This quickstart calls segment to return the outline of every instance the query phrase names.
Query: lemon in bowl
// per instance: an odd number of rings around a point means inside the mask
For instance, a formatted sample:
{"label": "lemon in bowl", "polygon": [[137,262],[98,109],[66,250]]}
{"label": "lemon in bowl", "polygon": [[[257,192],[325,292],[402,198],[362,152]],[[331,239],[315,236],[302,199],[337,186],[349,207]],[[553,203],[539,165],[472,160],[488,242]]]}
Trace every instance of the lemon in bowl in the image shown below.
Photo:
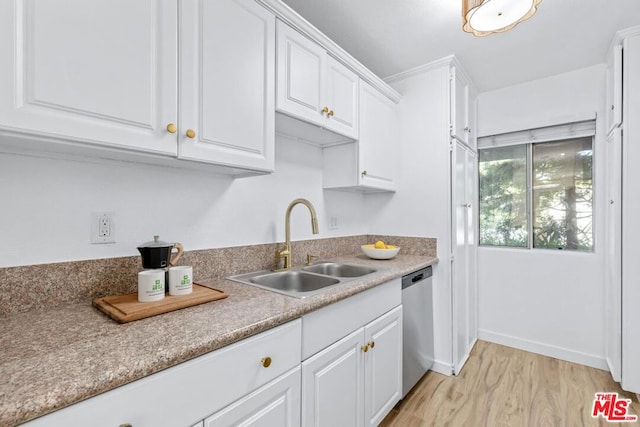
{"label": "lemon in bowl", "polygon": [[382,260],[386,259],[390,259],[396,256],[400,250],[400,247],[395,246],[386,244],[382,241],[378,241],[373,244],[368,244],[360,246],[362,250],[369,258]]}

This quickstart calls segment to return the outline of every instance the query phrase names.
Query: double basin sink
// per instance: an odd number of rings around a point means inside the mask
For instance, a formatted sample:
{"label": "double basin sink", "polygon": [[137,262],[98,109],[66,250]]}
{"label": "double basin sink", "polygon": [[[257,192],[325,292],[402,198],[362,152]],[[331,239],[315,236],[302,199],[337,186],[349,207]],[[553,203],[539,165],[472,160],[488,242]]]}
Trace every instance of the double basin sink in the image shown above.
{"label": "double basin sink", "polygon": [[375,272],[377,269],[367,266],[329,262],[319,262],[312,265],[294,269],[274,272],[267,270],[232,276],[228,279],[299,298],[303,298],[323,291],[327,289]]}

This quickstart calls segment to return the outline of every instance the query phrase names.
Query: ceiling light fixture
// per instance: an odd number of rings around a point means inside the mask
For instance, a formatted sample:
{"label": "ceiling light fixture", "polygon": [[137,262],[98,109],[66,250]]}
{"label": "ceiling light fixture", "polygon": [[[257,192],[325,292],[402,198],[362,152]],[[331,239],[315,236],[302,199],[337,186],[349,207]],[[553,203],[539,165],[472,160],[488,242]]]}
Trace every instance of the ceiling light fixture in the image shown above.
{"label": "ceiling light fixture", "polygon": [[462,0],[462,8],[463,30],[478,36],[485,36],[490,34],[503,32],[509,30],[519,23],[528,19],[536,13],[537,6],[542,0]]}

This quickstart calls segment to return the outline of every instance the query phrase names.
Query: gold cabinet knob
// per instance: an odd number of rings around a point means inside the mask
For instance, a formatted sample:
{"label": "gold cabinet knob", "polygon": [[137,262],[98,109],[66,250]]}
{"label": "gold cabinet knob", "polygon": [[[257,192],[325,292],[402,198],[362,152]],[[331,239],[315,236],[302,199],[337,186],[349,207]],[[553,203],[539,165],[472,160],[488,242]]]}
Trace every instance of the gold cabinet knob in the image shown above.
{"label": "gold cabinet knob", "polygon": [[324,106],[322,110],[322,113],[326,114],[329,113],[329,108],[326,106]]}
{"label": "gold cabinet knob", "polygon": [[363,177],[367,176],[367,171],[365,170],[361,172],[361,177]]}
{"label": "gold cabinet knob", "polygon": [[170,133],[173,134],[177,132],[177,127],[174,123],[170,123],[166,126],[166,130]]}
{"label": "gold cabinet knob", "polygon": [[192,139],[195,138],[196,134],[196,132],[192,129],[188,129],[185,134],[188,138]]}
{"label": "gold cabinet knob", "polygon": [[375,347],[375,343],[376,342],[372,341],[368,343],[368,346],[373,349]]}
{"label": "gold cabinet knob", "polygon": [[361,346],[361,350],[366,353],[367,352],[369,348],[368,343],[367,345]]}
{"label": "gold cabinet knob", "polygon": [[261,363],[263,367],[267,368],[271,365],[272,361],[273,360],[269,357],[266,357],[261,359]]}
{"label": "gold cabinet knob", "polygon": [[328,116],[332,117],[333,115],[334,117],[334,112],[333,110],[329,110],[328,114],[327,112]]}

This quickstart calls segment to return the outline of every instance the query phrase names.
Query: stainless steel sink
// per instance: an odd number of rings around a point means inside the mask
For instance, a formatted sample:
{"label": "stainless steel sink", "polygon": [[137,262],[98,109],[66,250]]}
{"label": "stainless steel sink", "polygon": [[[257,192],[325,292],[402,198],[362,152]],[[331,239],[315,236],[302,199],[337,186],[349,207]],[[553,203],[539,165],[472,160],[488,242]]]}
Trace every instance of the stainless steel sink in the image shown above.
{"label": "stainless steel sink", "polygon": [[356,279],[362,276],[376,272],[378,270],[371,267],[327,262],[320,262],[311,266],[275,272],[266,270],[232,276],[227,279],[242,283],[299,298],[303,298],[323,291],[334,286],[337,286]]}
{"label": "stainless steel sink", "polygon": [[344,264],[328,262],[324,262],[301,268],[305,271],[336,277],[359,277],[376,272],[376,269],[366,266]]}

